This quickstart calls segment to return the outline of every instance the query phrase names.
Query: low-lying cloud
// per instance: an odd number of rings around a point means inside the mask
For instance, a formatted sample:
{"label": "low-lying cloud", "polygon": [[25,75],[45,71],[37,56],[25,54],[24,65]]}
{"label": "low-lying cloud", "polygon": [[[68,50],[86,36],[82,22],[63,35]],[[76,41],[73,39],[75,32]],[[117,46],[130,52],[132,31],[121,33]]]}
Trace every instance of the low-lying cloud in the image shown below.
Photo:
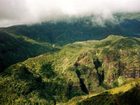
{"label": "low-lying cloud", "polygon": [[39,23],[52,20],[64,19],[70,17],[80,17],[85,16],[94,15],[101,18],[106,19],[113,18],[112,15],[112,14],[120,12],[140,12],[140,0],[0,0],[0,26],[7,26],[19,24],[28,24]]}

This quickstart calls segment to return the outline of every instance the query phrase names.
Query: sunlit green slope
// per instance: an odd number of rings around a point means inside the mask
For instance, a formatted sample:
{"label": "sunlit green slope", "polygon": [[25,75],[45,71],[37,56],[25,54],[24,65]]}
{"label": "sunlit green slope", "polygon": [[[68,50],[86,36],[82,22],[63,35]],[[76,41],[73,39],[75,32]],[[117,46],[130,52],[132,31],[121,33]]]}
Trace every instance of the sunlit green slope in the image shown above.
{"label": "sunlit green slope", "polygon": [[67,103],[63,103],[63,105],[139,105],[140,103],[139,96],[140,98],[140,79],[136,79],[136,80],[131,81],[128,83],[119,87],[111,89],[108,90],[100,93],[91,94],[89,95],[76,97],[72,99],[68,102]]}

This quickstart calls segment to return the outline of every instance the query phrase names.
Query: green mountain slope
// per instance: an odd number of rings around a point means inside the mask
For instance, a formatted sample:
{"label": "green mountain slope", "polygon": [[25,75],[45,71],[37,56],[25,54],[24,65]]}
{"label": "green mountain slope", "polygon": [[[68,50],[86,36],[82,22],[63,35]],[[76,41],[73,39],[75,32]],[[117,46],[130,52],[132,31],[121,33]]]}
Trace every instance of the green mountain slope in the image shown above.
{"label": "green mountain slope", "polygon": [[[52,21],[45,23],[31,25],[27,26],[25,25],[15,26],[4,28],[0,28],[0,71],[2,71],[6,68],[12,64],[22,61],[30,57],[37,56],[37,55],[57,49],[55,46],[62,45],[64,45],[78,41],[83,41],[97,39],[103,39],[109,35],[111,34],[115,34],[130,37],[140,37],[140,29],[139,31],[140,23],[140,13],[117,13],[119,14],[114,14],[114,20],[110,21],[102,21],[100,25],[96,23],[100,23],[96,21],[97,16],[96,18],[95,16],[79,17],[69,18],[65,20],[56,21]],[[100,18],[102,17],[97,17]]]}
{"label": "green mountain slope", "polygon": [[140,79],[136,79],[138,80],[132,81],[131,82],[124,85],[120,87],[115,88],[105,91],[101,93],[95,94],[91,94],[86,96],[82,96],[74,98],[67,103],[63,104],[66,105],[139,105],[140,103],[139,96],[140,98]]}
{"label": "green mountain slope", "polygon": [[80,42],[77,42],[64,46],[60,51],[53,54],[45,54],[32,58],[27,59],[26,61],[15,64],[11,66],[7,69],[1,74],[0,83],[0,95],[1,99],[0,104],[11,104],[15,105],[20,103],[23,104],[45,104],[52,105],[57,103],[61,104],[66,102],[72,98],[77,96],[86,95],[94,93],[102,92],[108,89],[116,87],[121,86],[135,79],[140,77],[140,69],[139,71],[140,65],[140,38],[131,38],[112,35],[103,40],[92,40]]}
{"label": "green mountain slope", "polygon": [[6,31],[0,30],[0,72],[1,72],[7,67],[12,64],[16,63],[20,61],[22,61],[30,57],[36,56],[41,54],[45,52],[50,52],[55,51],[56,48],[54,48],[48,43],[41,43],[27,37],[21,35],[17,35],[12,33],[10,33]]}
{"label": "green mountain slope", "polygon": [[[102,39],[111,34],[122,35],[129,37],[140,37],[140,29],[139,31],[140,23],[140,13],[122,13],[118,14],[114,14],[114,20],[110,21],[102,21],[102,18],[100,17],[90,16],[78,18],[70,18],[65,20],[59,21],[54,22],[54,21],[49,22],[45,23],[27,26],[25,25],[9,27],[10,28],[5,28],[6,31],[16,34],[24,35],[25,36],[35,40],[42,41],[46,42],[46,41],[52,44],[56,44],[63,45],[77,41],[81,41],[98,39]],[[97,19],[96,18],[100,19],[97,21],[96,22]],[[100,24],[100,25],[98,24],[99,22]]]}

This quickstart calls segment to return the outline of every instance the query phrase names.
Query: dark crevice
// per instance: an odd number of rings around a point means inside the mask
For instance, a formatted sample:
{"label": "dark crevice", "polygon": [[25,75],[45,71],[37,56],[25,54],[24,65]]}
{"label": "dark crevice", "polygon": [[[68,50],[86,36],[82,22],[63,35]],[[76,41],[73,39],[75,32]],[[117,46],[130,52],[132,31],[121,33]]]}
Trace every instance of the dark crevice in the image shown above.
{"label": "dark crevice", "polygon": [[84,82],[84,79],[82,78],[81,77],[80,71],[78,70],[76,70],[76,73],[78,78],[80,82],[80,87],[83,92],[87,94],[89,94],[89,92]]}
{"label": "dark crevice", "polygon": [[105,70],[101,69],[100,70],[98,69],[102,67],[102,63],[103,62],[99,61],[98,57],[94,62],[95,68],[97,72],[98,82],[99,80],[99,85],[102,85],[104,81],[104,71]]}

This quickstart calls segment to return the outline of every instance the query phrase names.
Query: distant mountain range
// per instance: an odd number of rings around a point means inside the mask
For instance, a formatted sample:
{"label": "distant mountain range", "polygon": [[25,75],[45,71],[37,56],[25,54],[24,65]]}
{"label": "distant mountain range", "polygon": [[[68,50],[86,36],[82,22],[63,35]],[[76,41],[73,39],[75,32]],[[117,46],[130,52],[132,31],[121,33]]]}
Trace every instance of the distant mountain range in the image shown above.
{"label": "distant mountain range", "polygon": [[114,15],[114,19],[106,20],[100,20],[100,25],[99,22],[97,20],[98,17],[91,16],[78,18],[72,18],[64,20],[58,21],[53,21],[45,23],[27,26],[23,25],[19,26],[15,26],[4,29],[2,30],[19,35],[25,36],[38,41],[49,42],[47,43],[63,45],[77,41],[91,40],[96,39],[102,39],[111,34],[122,35],[122,36],[133,37],[140,37],[140,28],[139,30],[140,24],[140,13],[136,13],[138,14],[116,14]]}

